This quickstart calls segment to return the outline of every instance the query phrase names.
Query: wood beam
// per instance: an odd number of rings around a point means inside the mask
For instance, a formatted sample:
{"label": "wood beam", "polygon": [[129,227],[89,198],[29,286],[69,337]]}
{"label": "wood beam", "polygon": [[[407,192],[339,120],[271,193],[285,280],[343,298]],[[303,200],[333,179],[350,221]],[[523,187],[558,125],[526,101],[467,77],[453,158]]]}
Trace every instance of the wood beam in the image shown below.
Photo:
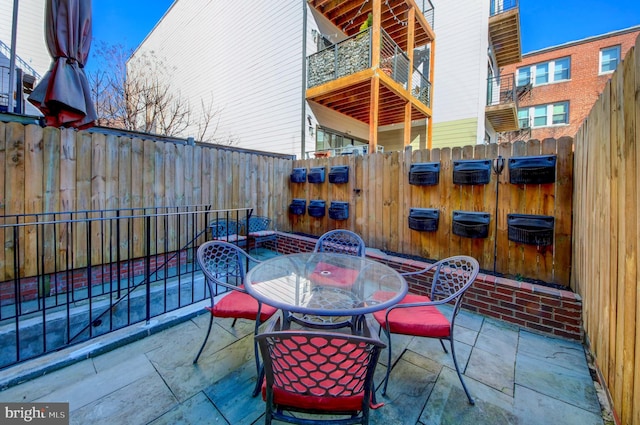
{"label": "wood beam", "polygon": [[[379,123],[378,119],[379,107],[380,81],[378,76],[375,74],[371,81],[371,96],[369,118],[369,153],[376,152],[377,148],[378,132],[378,127]],[[377,0],[378,4],[381,0]],[[374,5],[377,1],[374,0]]]}

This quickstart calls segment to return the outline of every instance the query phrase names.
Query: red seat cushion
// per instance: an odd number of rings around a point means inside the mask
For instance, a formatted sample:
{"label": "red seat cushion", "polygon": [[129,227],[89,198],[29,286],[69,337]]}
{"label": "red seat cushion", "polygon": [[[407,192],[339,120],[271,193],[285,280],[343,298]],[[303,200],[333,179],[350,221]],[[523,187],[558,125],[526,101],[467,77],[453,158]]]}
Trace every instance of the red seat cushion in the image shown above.
{"label": "red seat cushion", "polygon": [[[441,338],[450,336],[450,321],[434,306],[422,306],[420,307],[400,308],[392,310],[389,315],[389,323],[391,333],[437,338]],[[420,295],[411,294],[407,294],[399,304],[430,302],[429,297]],[[382,327],[386,326],[385,311],[378,311],[373,313],[374,318]],[[385,299],[384,293],[378,293],[373,296],[374,299],[378,298]]]}
{"label": "red seat cushion", "polygon": [[[216,302],[213,308],[206,307],[215,317],[228,318],[240,318],[252,320],[256,320],[258,312],[258,301],[250,295],[241,291],[233,290],[227,294]],[[277,310],[276,308],[266,304],[262,304],[260,317],[260,321],[264,321],[271,317]]]}
{"label": "red seat cushion", "polygon": [[343,288],[349,288],[353,285],[357,278],[359,273],[357,270],[349,269],[322,262],[319,262],[310,276],[311,282],[319,285]]}
{"label": "red seat cushion", "polygon": [[[282,406],[288,406],[295,407],[299,409],[306,409],[310,410],[331,412],[344,411],[358,411],[362,410],[362,404],[364,393],[345,397],[334,397],[306,395],[288,392],[280,388],[274,387],[273,391],[274,397],[274,404]],[[264,401],[266,399],[266,386],[263,384],[262,392]]]}

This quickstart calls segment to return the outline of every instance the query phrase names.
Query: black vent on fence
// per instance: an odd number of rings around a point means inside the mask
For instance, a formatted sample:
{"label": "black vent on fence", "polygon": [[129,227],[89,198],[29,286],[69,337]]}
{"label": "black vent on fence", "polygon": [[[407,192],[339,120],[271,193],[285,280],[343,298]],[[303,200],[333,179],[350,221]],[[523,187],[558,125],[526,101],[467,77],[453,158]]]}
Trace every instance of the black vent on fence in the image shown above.
{"label": "black vent on fence", "polygon": [[329,183],[347,183],[349,180],[349,166],[332,166],[329,175]]}
{"label": "black vent on fence", "polygon": [[313,217],[324,217],[326,213],[326,202],[323,200],[312,200],[309,202],[308,209],[308,214]]}
{"label": "black vent on fence", "polygon": [[308,174],[307,179],[309,183],[324,183],[325,181],[325,167],[311,167]]}
{"label": "black vent on fence", "polygon": [[306,168],[294,168],[293,171],[290,176],[290,181],[293,183],[304,183],[306,180],[306,176],[307,172]]}
{"label": "black vent on fence", "polygon": [[411,208],[408,219],[409,228],[414,230],[426,232],[434,232],[437,230],[439,221],[439,209],[415,208]]}
{"label": "black vent on fence", "polygon": [[554,227],[554,217],[550,216],[519,214],[507,214],[508,234],[508,239],[512,241],[527,244],[541,246],[553,245]]}
{"label": "black vent on fence", "polygon": [[509,168],[509,181],[513,184],[546,184],[555,182],[556,166],[556,155],[548,155],[546,156],[522,157],[513,157],[508,160]]}
{"label": "black vent on fence", "polygon": [[304,215],[306,207],[306,200],[304,199],[293,199],[289,207],[289,212],[294,215]]}
{"label": "black vent on fence", "polygon": [[481,185],[489,183],[491,174],[491,160],[457,160],[453,162],[453,183],[461,185]]}
{"label": "black vent on fence", "polygon": [[455,235],[468,238],[484,238],[488,237],[488,232],[490,220],[490,215],[483,212],[476,212],[454,211],[453,216],[452,231]]}
{"label": "black vent on fence", "polygon": [[348,219],[349,215],[349,202],[339,202],[335,201],[330,204],[329,210],[329,218],[336,220],[344,220]]}
{"label": "black vent on fence", "polygon": [[437,185],[439,181],[440,166],[440,162],[430,162],[426,163],[416,163],[411,165],[409,173],[409,184],[414,185]]}

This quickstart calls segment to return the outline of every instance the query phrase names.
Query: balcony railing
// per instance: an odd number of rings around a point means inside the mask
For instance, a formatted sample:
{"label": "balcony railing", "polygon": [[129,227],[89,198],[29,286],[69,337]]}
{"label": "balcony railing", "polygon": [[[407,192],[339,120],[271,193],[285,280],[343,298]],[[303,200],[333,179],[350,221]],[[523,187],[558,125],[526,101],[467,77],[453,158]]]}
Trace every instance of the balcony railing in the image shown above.
{"label": "balcony railing", "polygon": [[491,0],[490,9],[490,16],[494,16],[501,13],[511,10],[518,7],[518,0]]}
{"label": "balcony railing", "polygon": [[11,92],[9,82],[9,67],[0,66],[0,112],[7,112],[9,108],[9,100]]}
{"label": "balcony railing", "polygon": [[434,29],[434,7],[431,1],[429,0],[423,0],[422,3],[421,9],[424,16],[426,20],[429,24],[432,29]]}
{"label": "balcony railing", "polygon": [[[366,69],[371,68],[371,35],[373,31],[369,28],[341,42],[335,44],[308,57],[308,89],[325,83]],[[397,82],[406,87],[409,73],[409,60],[407,56],[386,32],[382,30],[380,61],[380,68]]]}
{"label": "balcony railing", "polygon": [[492,77],[488,78],[487,95],[487,106],[491,106],[508,103],[515,103],[517,98],[516,93],[515,78],[515,74],[507,74],[497,77]]}
{"label": "balcony railing", "polygon": [[196,206],[133,208],[3,216],[0,226],[5,248],[4,278],[0,282],[0,369],[27,359],[36,357],[157,316],[208,298],[203,278],[194,261],[196,248],[207,239],[209,222],[219,219],[243,220],[252,212],[249,208],[230,210],[212,210],[208,204]]}
{"label": "balcony railing", "polygon": [[412,84],[411,95],[420,101],[427,106],[431,108],[431,84],[425,76],[418,70],[414,69],[412,77]]}

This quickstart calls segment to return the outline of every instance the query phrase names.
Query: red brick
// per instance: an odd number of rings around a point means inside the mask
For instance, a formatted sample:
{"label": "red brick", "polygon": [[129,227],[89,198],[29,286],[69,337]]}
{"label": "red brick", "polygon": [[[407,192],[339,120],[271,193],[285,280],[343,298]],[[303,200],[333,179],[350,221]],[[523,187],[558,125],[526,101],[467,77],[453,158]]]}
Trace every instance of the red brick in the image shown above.
{"label": "red brick", "polygon": [[559,138],[563,136],[574,136],[588,114],[612,74],[599,75],[599,59],[600,49],[617,45],[621,46],[621,60],[633,45],[640,31],[636,30],[631,32],[621,33],[599,38],[593,38],[575,43],[570,43],[561,47],[546,49],[536,53],[523,55],[521,62],[503,67],[502,74],[506,75],[510,73],[516,74],[516,69],[526,66],[570,56],[571,60],[570,80],[538,86],[534,86],[530,92],[519,99],[519,107],[540,105],[569,100],[569,125],[535,128],[531,132],[530,139]]}

